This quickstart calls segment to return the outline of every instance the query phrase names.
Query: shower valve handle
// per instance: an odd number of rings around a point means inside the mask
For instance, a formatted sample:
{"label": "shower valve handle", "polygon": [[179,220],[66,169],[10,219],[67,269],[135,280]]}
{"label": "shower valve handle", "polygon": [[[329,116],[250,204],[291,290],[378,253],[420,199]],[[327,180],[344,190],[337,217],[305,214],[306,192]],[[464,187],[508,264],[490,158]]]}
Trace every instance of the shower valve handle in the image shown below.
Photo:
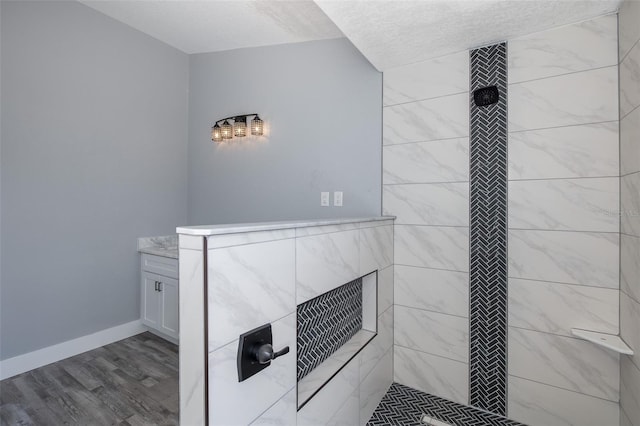
{"label": "shower valve handle", "polygon": [[280,350],[281,351],[274,352],[272,344],[266,343],[257,347],[254,351],[254,356],[257,361],[261,364],[266,364],[280,356],[287,354],[290,350],[289,346],[287,346]]}

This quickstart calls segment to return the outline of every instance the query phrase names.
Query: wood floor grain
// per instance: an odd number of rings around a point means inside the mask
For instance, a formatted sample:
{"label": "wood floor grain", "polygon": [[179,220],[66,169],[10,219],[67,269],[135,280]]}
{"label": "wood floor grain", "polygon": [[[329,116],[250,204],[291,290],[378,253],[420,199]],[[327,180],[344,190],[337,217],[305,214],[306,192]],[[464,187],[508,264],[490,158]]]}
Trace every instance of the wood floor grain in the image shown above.
{"label": "wood floor grain", "polygon": [[178,425],[179,415],[178,374],[178,346],[149,333],[144,333],[22,374],[0,382],[0,426],[27,425],[85,425],[89,426],[114,425],[132,426],[137,425]]}

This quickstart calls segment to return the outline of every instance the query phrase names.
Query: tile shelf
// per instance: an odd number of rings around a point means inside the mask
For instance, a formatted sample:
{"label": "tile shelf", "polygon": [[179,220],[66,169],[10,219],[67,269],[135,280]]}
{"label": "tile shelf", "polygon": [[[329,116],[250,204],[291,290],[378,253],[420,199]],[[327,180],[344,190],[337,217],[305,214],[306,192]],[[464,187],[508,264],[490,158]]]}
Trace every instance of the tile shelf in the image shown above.
{"label": "tile shelf", "polygon": [[621,354],[633,355],[634,351],[617,335],[615,335],[587,330],[572,328],[570,333],[574,336],[584,340],[589,341],[595,344]]}

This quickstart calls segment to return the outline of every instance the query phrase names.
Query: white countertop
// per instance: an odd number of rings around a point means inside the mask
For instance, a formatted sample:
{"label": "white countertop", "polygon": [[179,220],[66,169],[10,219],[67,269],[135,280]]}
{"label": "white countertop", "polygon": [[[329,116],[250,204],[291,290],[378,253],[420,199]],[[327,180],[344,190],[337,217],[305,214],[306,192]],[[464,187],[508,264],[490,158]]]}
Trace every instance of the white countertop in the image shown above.
{"label": "white countertop", "polygon": [[185,235],[206,236],[274,230],[333,225],[338,225],[352,223],[379,221],[394,220],[396,216],[379,216],[375,217],[365,217],[349,218],[304,220],[249,223],[191,226],[176,227],[176,233]]}

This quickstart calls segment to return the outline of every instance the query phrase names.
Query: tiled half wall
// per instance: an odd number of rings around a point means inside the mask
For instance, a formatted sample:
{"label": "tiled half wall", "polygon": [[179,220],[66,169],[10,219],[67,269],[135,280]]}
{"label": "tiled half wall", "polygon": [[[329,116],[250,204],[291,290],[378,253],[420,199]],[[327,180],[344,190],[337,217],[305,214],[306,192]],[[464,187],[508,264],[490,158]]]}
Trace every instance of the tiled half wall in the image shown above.
{"label": "tiled half wall", "polygon": [[[571,336],[570,328],[581,328],[617,334],[619,330],[619,187],[617,15],[611,15],[507,41],[508,111],[507,178],[507,304],[506,409],[509,417],[530,425],[590,425],[619,424],[619,359],[616,354]],[[469,264],[470,256],[469,131],[470,67],[468,51],[384,71],[383,213],[397,216],[395,231],[395,298],[394,376],[396,382],[463,404],[470,404]]]}

